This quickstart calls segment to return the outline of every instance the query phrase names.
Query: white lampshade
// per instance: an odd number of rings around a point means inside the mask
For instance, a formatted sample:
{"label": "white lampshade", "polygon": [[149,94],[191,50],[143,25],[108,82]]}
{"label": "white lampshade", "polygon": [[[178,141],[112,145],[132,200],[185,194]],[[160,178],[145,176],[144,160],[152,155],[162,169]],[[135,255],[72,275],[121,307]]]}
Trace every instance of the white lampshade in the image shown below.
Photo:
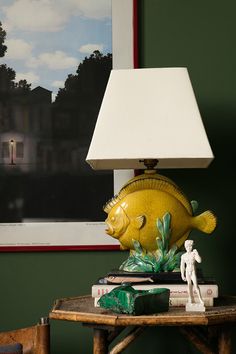
{"label": "white lampshade", "polygon": [[214,158],[207,137],[202,121],[188,73],[187,68],[152,68],[150,69],[135,69],[113,70],[111,72],[86,161],[95,169],[141,169],[145,167],[140,160],[147,159],[158,159],[158,168],[206,168]]}

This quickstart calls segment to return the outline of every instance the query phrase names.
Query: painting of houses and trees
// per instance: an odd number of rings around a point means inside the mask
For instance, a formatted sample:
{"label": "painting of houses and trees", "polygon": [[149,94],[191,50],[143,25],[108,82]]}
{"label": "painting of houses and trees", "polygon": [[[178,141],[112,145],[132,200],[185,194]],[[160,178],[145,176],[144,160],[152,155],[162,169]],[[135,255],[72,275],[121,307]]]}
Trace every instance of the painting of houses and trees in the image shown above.
{"label": "painting of houses and trees", "polygon": [[[100,2],[105,9],[97,8],[96,12],[89,11],[90,2],[83,1],[89,6],[83,8],[73,1],[69,1],[65,6],[71,10],[63,19],[60,11],[61,1],[57,5],[58,16],[53,28],[45,19],[43,29],[38,23],[13,21],[14,10],[21,5],[25,6],[28,2],[28,9],[34,17],[33,7],[39,6],[39,2],[31,0],[6,1],[2,0],[4,4],[0,27],[0,222],[55,221],[69,221],[104,220],[102,206],[112,194],[113,182],[112,172],[95,172],[86,164],[85,160],[112,64],[111,46],[110,1]],[[76,20],[78,29],[69,40],[74,44],[68,43],[68,37],[76,27]],[[47,2],[41,2],[41,6],[47,6],[56,1],[52,0]],[[97,29],[101,27],[101,38],[97,38],[98,33]],[[76,38],[80,36],[79,27],[81,31],[81,42]],[[87,25],[90,25],[92,30],[88,32]],[[45,9],[38,8],[38,14]],[[66,48],[70,50],[70,54],[66,54]],[[45,49],[41,46],[44,40]]]}

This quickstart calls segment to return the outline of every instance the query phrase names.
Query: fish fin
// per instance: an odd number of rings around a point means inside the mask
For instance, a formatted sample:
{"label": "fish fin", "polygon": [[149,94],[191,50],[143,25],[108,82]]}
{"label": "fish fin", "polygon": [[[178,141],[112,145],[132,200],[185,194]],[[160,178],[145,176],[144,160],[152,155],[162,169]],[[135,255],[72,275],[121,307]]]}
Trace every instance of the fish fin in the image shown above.
{"label": "fish fin", "polygon": [[192,208],[190,203],[188,199],[175,183],[169,179],[165,177],[158,174],[155,174],[151,176],[143,174],[135,177],[129,181],[124,185],[116,196],[109,202],[105,206],[104,210],[108,213],[111,208],[124,198],[131,193],[142,190],[147,189],[162,191],[168,193],[174,197],[186,208],[188,212],[192,215]]}
{"label": "fish fin", "polygon": [[140,229],[144,226],[146,219],[145,215],[139,215],[139,216],[133,219],[132,222],[135,228],[139,230]]}
{"label": "fish fin", "polygon": [[120,243],[120,250],[129,250],[129,248]]}
{"label": "fish fin", "polygon": [[208,234],[212,233],[216,227],[217,221],[217,219],[213,212],[208,210],[201,214],[193,218],[194,220],[194,227],[199,230]]}
{"label": "fish fin", "polygon": [[193,200],[189,203],[191,203],[193,213],[194,215],[196,211],[197,211],[199,203],[198,205],[198,202],[195,200]]}

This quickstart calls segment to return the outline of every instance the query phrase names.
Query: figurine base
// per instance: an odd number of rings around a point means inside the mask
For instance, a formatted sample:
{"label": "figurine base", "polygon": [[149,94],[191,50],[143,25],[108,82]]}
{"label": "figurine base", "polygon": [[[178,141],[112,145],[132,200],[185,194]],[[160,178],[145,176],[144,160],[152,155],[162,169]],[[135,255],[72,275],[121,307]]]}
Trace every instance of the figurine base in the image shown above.
{"label": "figurine base", "polygon": [[189,301],[186,305],[185,310],[189,312],[205,312],[206,310],[205,306],[203,305],[205,304],[197,303],[189,303]]}

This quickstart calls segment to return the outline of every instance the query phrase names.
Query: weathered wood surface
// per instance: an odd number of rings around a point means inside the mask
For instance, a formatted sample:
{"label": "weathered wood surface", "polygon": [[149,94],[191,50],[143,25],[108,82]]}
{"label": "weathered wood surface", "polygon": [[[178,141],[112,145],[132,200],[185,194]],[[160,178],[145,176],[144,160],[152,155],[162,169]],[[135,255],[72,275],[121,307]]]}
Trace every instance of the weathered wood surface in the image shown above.
{"label": "weathered wood surface", "polygon": [[190,326],[186,326],[184,327],[180,327],[179,329],[182,334],[193,344],[195,345],[195,346],[201,353],[206,354],[212,354],[216,353],[215,348],[213,348],[209,342],[208,344],[208,339],[206,335],[202,335],[198,329],[198,328]]}
{"label": "weathered wood surface", "polygon": [[141,333],[145,330],[145,327],[135,327],[129,334],[113,347],[109,354],[118,354],[124,351],[135,339],[139,337]]}
{"label": "weathered wood surface", "polygon": [[19,342],[23,345],[23,354],[50,354],[50,324],[39,324],[34,326],[0,333],[0,344],[7,344]]}
{"label": "weathered wood surface", "polygon": [[163,325],[167,326],[200,325],[211,325],[223,323],[236,323],[236,297],[223,297],[216,299],[215,306],[213,307],[209,307],[205,313],[185,312],[185,308],[170,308],[168,312],[161,313],[157,314],[136,316],[119,314],[100,308],[94,307],[94,299],[90,296],[79,296],[81,297],[68,298],[57,300],[49,316],[52,319],[74,321],[85,323],[116,326],[126,326],[130,325],[141,326],[152,326]]}
{"label": "weathered wood surface", "polygon": [[108,352],[108,343],[107,339],[108,335],[108,331],[107,331],[103,329],[94,329],[93,344],[93,354],[107,354]]}
{"label": "weathered wood surface", "polygon": [[221,327],[219,335],[218,340],[218,346],[219,354],[230,354],[232,349],[231,346],[231,327],[227,326],[222,326],[222,329]]}

